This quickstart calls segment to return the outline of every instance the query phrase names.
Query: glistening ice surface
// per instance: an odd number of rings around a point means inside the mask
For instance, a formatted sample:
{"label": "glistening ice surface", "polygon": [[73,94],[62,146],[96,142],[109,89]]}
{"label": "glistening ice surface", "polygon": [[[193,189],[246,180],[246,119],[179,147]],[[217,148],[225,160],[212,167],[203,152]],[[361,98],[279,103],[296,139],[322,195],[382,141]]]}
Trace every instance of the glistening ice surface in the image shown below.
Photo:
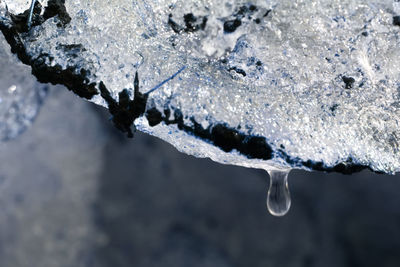
{"label": "glistening ice surface", "polygon": [[[219,162],[255,167],[280,166],[303,168],[311,167],[304,162],[318,162],[328,168],[343,162],[368,166],[373,170],[393,173],[400,170],[399,144],[400,96],[400,3],[396,1],[335,0],[281,1],[137,1],[65,0],[65,7],[72,20],[65,22],[57,15],[20,34],[27,54],[34,60],[39,58],[49,66],[59,66],[63,69],[73,68],[77,74],[83,68],[90,82],[95,83],[98,91],[100,82],[104,83],[114,99],[118,100],[118,93],[127,88],[133,98],[133,82],[135,71],[139,72],[140,90],[143,94],[184,67],[177,77],[150,94],[147,103],[147,110],[158,110],[164,119],[154,127],[149,125],[145,115],[135,121],[137,128],[166,140],[184,152],[201,157],[209,157]],[[214,125],[223,125],[247,137],[264,137],[273,152],[271,159],[249,157],[233,149],[221,150],[216,141],[209,140],[200,133],[184,131],[175,124],[169,124],[164,121],[175,119],[177,109],[182,113],[185,126],[212,130]],[[29,8],[29,2],[24,0],[0,0],[0,21],[7,24],[10,20],[6,5],[11,13],[19,13]],[[101,105],[109,105],[98,93],[90,100]],[[44,6],[54,1],[38,1]]]}

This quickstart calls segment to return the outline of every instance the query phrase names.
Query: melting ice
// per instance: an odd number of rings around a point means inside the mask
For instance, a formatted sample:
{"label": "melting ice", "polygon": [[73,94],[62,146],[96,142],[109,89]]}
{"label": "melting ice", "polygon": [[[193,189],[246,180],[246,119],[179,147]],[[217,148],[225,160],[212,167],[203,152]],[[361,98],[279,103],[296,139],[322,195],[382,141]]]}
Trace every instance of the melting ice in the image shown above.
{"label": "melting ice", "polygon": [[[133,77],[137,70],[140,75],[140,92],[145,93],[178,71],[179,75],[150,94],[145,108],[134,122],[138,129],[166,140],[183,152],[200,157],[209,157],[218,162],[256,168],[295,168],[352,172],[351,166],[367,167],[375,171],[393,173],[400,170],[400,10],[398,1],[388,0],[262,0],[247,1],[209,0],[170,1],[162,0],[117,0],[113,1],[91,0],[67,1],[64,5],[71,20],[60,24],[61,16],[54,16],[41,23],[33,24],[31,30],[20,34],[26,54],[34,61],[61,70],[72,69],[76,75],[83,74],[87,84],[93,83],[97,93],[89,100],[101,105],[110,105],[99,91],[99,83],[104,84],[114,102],[118,102],[121,95],[134,97]],[[284,214],[290,205],[286,172],[271,172],[271,185],[268,200],[270,210],[277,215]],[[8,11],[15,14],[30,9],[30,0],[0,0],[0,26],[12,23]],[[37,1],[44,6],[53,1]]]}

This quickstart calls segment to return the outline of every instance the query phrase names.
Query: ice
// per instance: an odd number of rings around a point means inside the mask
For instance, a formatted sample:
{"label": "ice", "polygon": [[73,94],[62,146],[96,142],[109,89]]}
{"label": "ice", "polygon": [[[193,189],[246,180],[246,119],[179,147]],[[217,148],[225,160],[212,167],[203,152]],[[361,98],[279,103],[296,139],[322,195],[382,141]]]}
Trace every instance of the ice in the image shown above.
{"label": "ice", "polygon": [[[107,108],[114,100],[113,109],[114,122],[127,132],[127,123],[134,119],[137,129],[159,137],[171,143],[181,151],[199,157],[209,157],[218,162],[265,169],[270,166],[346,172],[351,172],[367,167],[375,171],[390,173],[400,171],[400,48],[400,18],[398,1],[390,0],[280,0],[231,1],[223,0],[169,1],[157,0],[139,1],[65,0],[65,7],[62,0],[37,1],[52,12],[37,8],[30,31],[24,30],[21,22],[11,18],[10,13],[16,14],[29,9],[30,2],[22,0],[0,0],[0,23],[3,33],[11,33],[13,25],[21,25],[10,46],[23,48],[18,51],[21,60],[33,66],[33,72],[41,82],[62,83],[79,95]],[[145,93],[183,68],[182,72],[150,94]],[[99,88],[100,84],[104,85],[113,101],[106,101]],[[133,80],[138,71],[140,94],[135,94]],[[145,105],[142,109],[137,105],[139,98],[129,103],[134,96],[140,97]],[[122,96],[126,104],[117,101]]]}
{"label": "ice", "polygon": [[0,141],[6,141],[15,138],[25,130],[32,122],[36,116],[43,101],[46,95],[47,90],[47,86],[37,83],[35,78],[30,73],[30,68],[20,63],[16,57],[11,53],[10,48],[2,35],[0,37],[0,125]]}

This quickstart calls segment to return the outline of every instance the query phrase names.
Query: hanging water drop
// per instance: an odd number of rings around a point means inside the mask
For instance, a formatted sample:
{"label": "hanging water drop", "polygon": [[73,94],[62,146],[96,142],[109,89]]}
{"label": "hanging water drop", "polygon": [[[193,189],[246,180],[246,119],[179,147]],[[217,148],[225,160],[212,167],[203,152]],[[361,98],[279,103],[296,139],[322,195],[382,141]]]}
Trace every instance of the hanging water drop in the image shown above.
{"label": "hanging water drop", "polygon": [[290,193],[288,186],[288,175],[291,169],[283,170],[279,170],[273,169],[275,170],[267,170],[270,176],[270,184],[268,192],[267,201],[267,206],[270,213],[275,216],[284,216],[288,211],[291,205]]}

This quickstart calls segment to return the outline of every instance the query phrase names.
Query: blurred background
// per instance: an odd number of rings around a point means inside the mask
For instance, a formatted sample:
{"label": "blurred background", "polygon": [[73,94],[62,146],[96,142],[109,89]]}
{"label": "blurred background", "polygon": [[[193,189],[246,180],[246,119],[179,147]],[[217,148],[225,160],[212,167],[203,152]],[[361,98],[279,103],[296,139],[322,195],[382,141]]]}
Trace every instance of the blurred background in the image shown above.
{"label": "blurred background", "polygon": [[[247,267],[380,266],[400,266],[400,176],[377,175],[366,171],[350,176],[314,172],[292,171],[289,177],[293,206],[286,217],[276,218],[268,214],[265,204],[268,178],[264,171],[221,165],[206,159],[197,159],[180,153],[170,145],[156,138],[139,133],[132,140],[119,133],[112,125],[107,111],[75,96],[62,87],[41,88],[38,93],[31,96],[30,102],[18,107],[11,100],[10,105],[16,109],[6,116],[14,123],[0,126],[11,134],[19,133],[36,116],[39,104],[43,106],[33,125],[17,138],[0,144],[0,267],[7,267],[131,267]],[[9,85],[10,75],[3,75],[0,85],[3,91],[13,95],[24,88],[33,88],[26,80],[12,77],[12,82],[18,79],[18,86]],[[10,65],[3,60],[0,72]],[[31,110],[18,110],[29,105]]]}
{"label": "blurred background", "polygon": [[0,145],[0,267],[46,266],[144,266],[255,266],[400,266],[400,177],[364,172],[350,176],[300,171],[292,171],[289,178],[293,202],[291,210],[285,217],[275,218],[268,214],[265,203],[268,177],[264,171],[221,165],[206,159],[198,159],[179,153],[170,145],[156,138],[139,133],[132,140],[119,133],[110,122],[108,113],[103,109],[80,99],[60,86],[49,89],[47,98],[34,124],[18,138]]}

